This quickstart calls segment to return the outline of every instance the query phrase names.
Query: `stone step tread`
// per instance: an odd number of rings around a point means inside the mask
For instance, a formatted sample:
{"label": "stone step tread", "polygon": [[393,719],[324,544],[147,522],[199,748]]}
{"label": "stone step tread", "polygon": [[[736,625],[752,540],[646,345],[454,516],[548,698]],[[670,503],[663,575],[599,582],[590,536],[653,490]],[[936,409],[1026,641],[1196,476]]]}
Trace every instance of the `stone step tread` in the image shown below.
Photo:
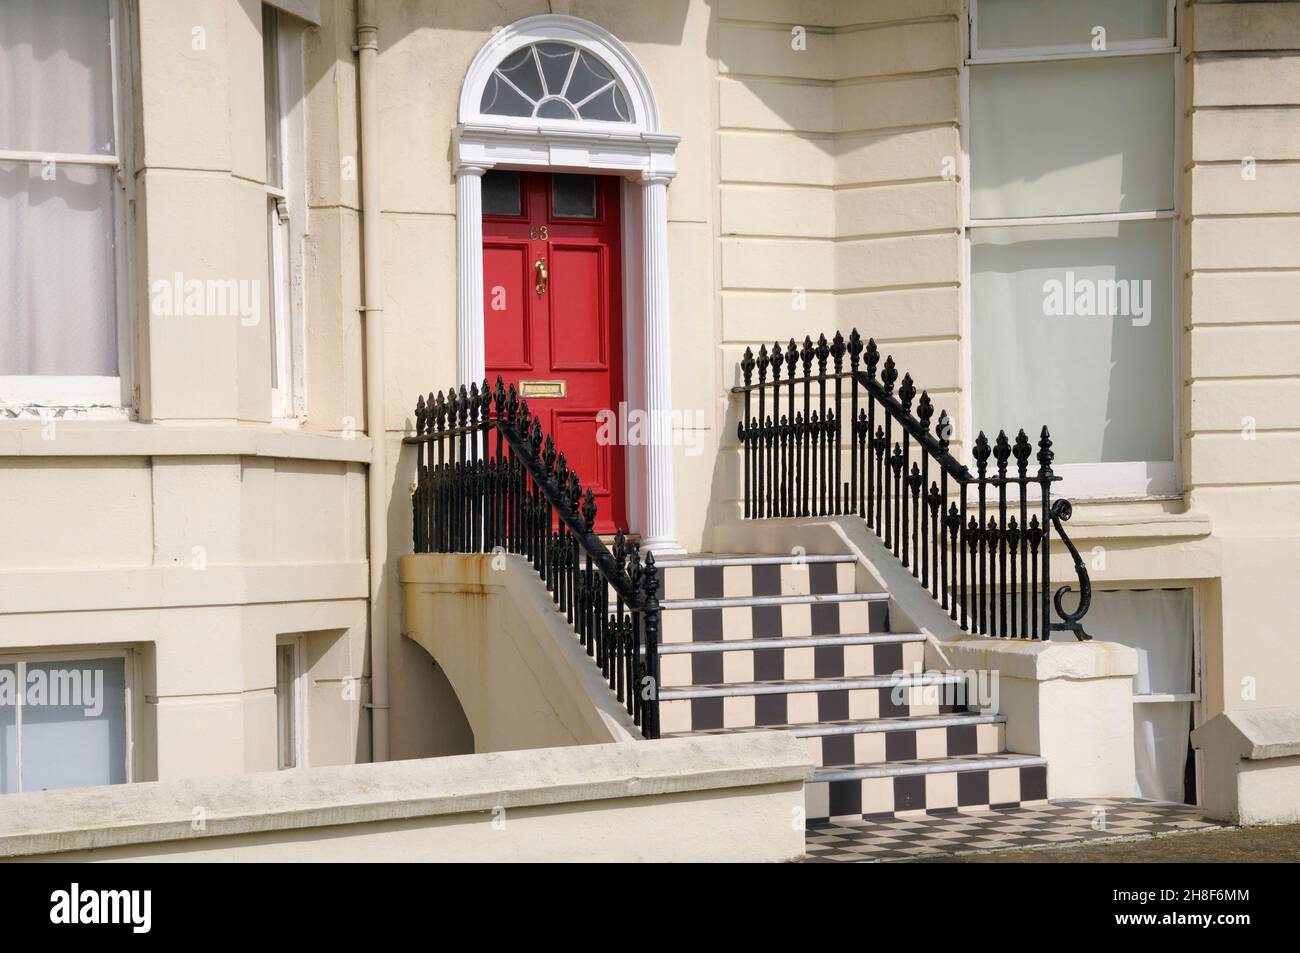
{"label": "stone step tread", "polygon": [[808,783],[854,780],[870,778],[910,776],[938,773],[957,773],[970,771],[1047,765],[1047,760],[1041,756],[1004,752],[1005,753],[968,755],[946,758],[920,759],[912,761],[880,762],[870,764],[846,765],[816,768]]}
{"label": "stone step tread", "polygon": [[844,645],[868,645],[924,642],[926,637],[919,633],[877,633],[873,634],[842,634],[819,636],[778,637],[660,644],[659,655],[706,653],[754,650],[775,650]]}
{"label": "stone step tread", "polygon": [[803,595],[731,597],[699,599],[667,600],[660,602],[661,610],[688,610],[714,608],[791,605],[866,602],[887,602],[890,598],[888,592],[870,593],[858,593],[836,593]]}
{"label": "stone step tread", "polygon": [[756,565],[792,565],[799,564],[852,563],[856,562],[857,557],[851,554],[762,555],[716,554],[692,554],[680,557],[666,557],[656,563],[662,569],[677,569],[710,567]]}
{"label": "stone step tread", "polygon": [[771,694],[788,694],[863,689],[885,689],[900,686],[917,686],[959,684],[964,682],[964,676],[957,674],[934,673],[915,675],[884,675],[843,678],[839,677],[692,686],[687,688],[665,688],[659,692],[660,702],[684,699]]}
{"label": "stone step tread", "polygon": [[1006,722],[1006,715],[975,713],[966,713],[929,715],[916,715],[870,719],[858,719],[778,726],[763,725],[669,733],[663,737],[679,737],[777,730],[786,731],[798,737],[818,737],[830,735],[933,729],[953,726],[987,724],[1001,724]]}

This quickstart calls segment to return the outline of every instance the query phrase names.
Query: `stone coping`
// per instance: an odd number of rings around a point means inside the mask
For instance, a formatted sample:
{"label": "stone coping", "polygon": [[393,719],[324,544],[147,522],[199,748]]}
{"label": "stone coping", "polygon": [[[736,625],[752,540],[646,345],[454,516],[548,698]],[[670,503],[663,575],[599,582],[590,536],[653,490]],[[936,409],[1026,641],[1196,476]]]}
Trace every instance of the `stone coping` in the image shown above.
{"label": "stone coping", "polygon": [[940,643],[938,647],[953,667],[961,668],[996,670],[1004,677],[1044,681],[1054,679],[1088,679],[1133,676],[1138,672],[1138,656],[1134,649],[1117,643],[1098,641],[1077,641],[1069,634],[1070,641],[1033,641],[976,637]]}
{"label": "stone coping", "polygon": [[1264,760],[1300,756],[1300,706],[1242,709],[1222,713],[1194,730],[1192,734],[1193,746],[1199,749],[1220,747],[1246,760]]}
{"label": "stone coping", "polygon": [[0,813],[0,857],[14,857],[121,846],[435,816],[621,798],[668,795],[797,782],[810,776],[814,766],[796,738],[783,732],[765,732],[529,750],[6,795]]}

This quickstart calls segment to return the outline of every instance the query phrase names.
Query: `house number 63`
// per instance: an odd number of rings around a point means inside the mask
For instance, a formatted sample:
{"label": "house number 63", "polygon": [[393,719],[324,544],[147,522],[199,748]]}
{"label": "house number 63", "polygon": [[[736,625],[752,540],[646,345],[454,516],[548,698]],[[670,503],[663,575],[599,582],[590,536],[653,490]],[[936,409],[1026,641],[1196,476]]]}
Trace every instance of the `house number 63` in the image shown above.
{"label": "house number 63", "polygon": [[548,228],[545,224],[539,227],[535,226],[530,229],[530,238],[533,240],[546,240],[548,237]]}

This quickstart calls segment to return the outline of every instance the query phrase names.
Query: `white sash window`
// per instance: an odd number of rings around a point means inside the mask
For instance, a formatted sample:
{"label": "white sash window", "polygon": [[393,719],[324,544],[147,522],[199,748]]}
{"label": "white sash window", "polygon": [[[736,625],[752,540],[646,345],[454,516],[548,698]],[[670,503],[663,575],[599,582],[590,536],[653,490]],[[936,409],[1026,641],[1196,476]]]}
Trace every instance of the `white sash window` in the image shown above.
{"label": "white sash window", "polygon": [[1035,438],[1045,423],[1052,431],[1058,471],[1073,498],[1165,496],[1179,491],[1179,251],[1178,117],[1180,92],[1174,4],[1164,0],[972,0],[966,136],[969,159],[970,415],[975,431],[1024,430]]}
{"label": "white sash window", "polygon": [[302,22],[268,5],[263,7],[264,103],[267,168],[266,178],[269,293],[267,297],[271,336],[271,419],[288,422],[305,414],[303,245],[306,233],[306,215],[303,32]]}
{"label": "white sash window", "polygon": [[131,118],[123,99],[130,70],[125,51],[124,5],[114,0],[6,0],[0,7],[0,83],[4,104],[0,109],[0,406],[26,413],[61,407],[122,407],[129,404],[129,388],[123,382],[130,365],[127,330],[126,233],[132,182],[126,160]]}

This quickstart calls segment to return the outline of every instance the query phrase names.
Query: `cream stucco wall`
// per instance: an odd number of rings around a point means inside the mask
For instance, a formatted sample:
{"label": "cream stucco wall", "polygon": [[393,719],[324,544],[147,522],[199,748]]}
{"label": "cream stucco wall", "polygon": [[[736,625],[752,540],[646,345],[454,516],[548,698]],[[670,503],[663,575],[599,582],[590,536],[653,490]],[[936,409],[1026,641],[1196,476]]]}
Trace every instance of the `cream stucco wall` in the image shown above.
{"label": "cream stucco wall", "polygon": [[[132,188],[130,255],[133,401],[120,413],[27,407],[0,414],[0,502],[7,515],[0,565],[0,656],[60,650],[124,649],[129,658],[131,778],[145,780],[269,770],[276,766],[275,647],[277,636],[300,636],[305,649],[307,763],[326,765],[368,760],[366,612],[365,462],[370,456],[359,399],[361,366],[355,251],[355,221],[338,186],[339,153],[351,148],[352,115],[339,119],[337,89],[352,56],[321,53],[326,31],[307,32],[308,123],[317,138],[329,136],[332,159],[307,170],[312,193],[327,196],[309,215],[306,314],[310,330],[305,418],[289,426],[271,425],[262,64],[261,9],[257,0],[140,0],[132,5],[123,66],[132,89],[125,124],[136,129],[125,166]],[[261,313],[245,324],[238,316],[158,314],[150,305],[150,287],[179,273],[184,279],[261,282]]]}
{"label": "cream stucco wall", "polygon": [[[265,273],[260,21],[257,0],[138,0],[137,28],[134,282],[135,421],[61,421],[48,441],[37,420],[0,421],[0,498],[11,518],[0,562],[0,648],[110,641],[139,645],[154,684],[141,723],[147,777],[264,765],[271,647],[276,632],[341,632],[345,651],[329,677],[364,678],[365,518],[363,380],[353,3],[327,0],[305,38],[308,223],[306,243],[307,416],[290,430],[270,426],[266,322],[149,317],[145,291],[157,277],[258,277]],[[963,0],[589,0],[506,0],[492,5],[433,0],[379,5],[381,208],[388,374],[382,435],[390,462],[389,535],[393,557],[408,552],[410,454],[399,445],[417,396],[455,382],[455,190],[449,151],[459,85],[472,58],[495,28],[536,13],[563,12],[593,20],[623,40],[650,76],[667,132],[682,136],[668,199],[674,406],[700,415],[698,454],[676,450],[677,534],[688,550],[712,545],[711,531],[734,514],[738,491],[727,388],[744,345],[855,326],[872,335],[956,418],[961,446],[966,381],[961,180],[946,174],[945,159],[960,157]],[[1071,527],[1100,586],[1190,585],[1197,589],[1204,647],[1205,711],[1286,703],[1300,675],[1299,611],[1281,597],[1300,552],[1297,335],[1300,139],[1295,135],[1300,3],[1192,3],[1183,7],[1184,97],[1184,493],[1168,499],[1080,504]],[[387,589],[395,758],[470,751],[473,737],[445,676],[402,631],[399,586]],[[214,720],[238,710],[251,726],[213,761],[173,745],[207,709]],[[336,715],[343,735],[330,758],[366,757],[364,701],[351,700]],[[187,569],[197,545],[208,554],[206,571]],[[1244,157],[1256,159],[1256,179],[1240,177]],[[806,31],[807,49],[791,49],[794,29]],[[1245,417],[1255,418],[1255,440],[1241,439]]]}

